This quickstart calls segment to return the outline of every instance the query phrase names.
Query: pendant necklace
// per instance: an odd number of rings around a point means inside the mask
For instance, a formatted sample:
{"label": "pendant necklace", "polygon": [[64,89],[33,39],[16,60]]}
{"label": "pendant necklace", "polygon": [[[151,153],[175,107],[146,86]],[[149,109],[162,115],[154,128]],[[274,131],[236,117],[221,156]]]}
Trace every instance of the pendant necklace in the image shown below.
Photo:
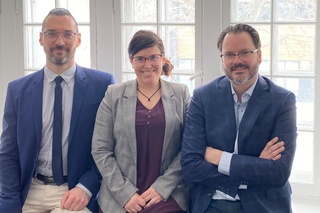
{"label": "pendant necklace", "polygon": [[137,89],[137,91],[143,95],[143,96],[147,98],[148,102],[150,102],[152,97],[160,90],[161,86],[160,84],[158,88],[150,97],[147,96],[139,90],[138,86]]}

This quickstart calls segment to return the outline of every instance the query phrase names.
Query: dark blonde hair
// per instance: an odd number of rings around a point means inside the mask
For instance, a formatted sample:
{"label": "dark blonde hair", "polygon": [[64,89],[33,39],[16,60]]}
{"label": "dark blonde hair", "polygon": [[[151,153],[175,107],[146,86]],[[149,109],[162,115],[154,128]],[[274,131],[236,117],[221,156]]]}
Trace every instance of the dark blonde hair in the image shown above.
{"label": "dark blonde hair", "polygon": [[[141,50],[155,46],[157,46],[162,54],[165,56],[165,51],[163,42],[161,38],[155,33],[151,31],[145,30],[138,30],[134,35],[131,40],[129,44],[128,51],[129,57],[132,61],[134,55]],[[163,74],[166,76],[170,76],[174,67],[170,60],[166,58],[165,59],[165,63],[163,67],[162,68]]]}
{"label": "dark blonde hair", "polygon": [[248,32],[250,35],[252,39],[255,46],[255,48],[260,49],[261,47],[261,43],[260,39],[259,34],[253,27],[247,24],[244,24],[240,23],[233,26],[228,26],[220,35],[218,39],[217,46],[221,53],[222,49],[222,44],[225,37],[228,33],[233,33],[235,34],[243,32]]}

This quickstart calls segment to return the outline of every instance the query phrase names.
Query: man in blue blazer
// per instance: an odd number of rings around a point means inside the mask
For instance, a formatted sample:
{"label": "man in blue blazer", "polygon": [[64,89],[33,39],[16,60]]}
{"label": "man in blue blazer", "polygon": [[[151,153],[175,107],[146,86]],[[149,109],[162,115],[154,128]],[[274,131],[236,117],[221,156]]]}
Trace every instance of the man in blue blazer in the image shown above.
{"label": "man in blue blazer", "polygon": [[226,76],[221,77],[195,90],[191,101],[183,138],[181,154],[181,160],[183,177],[191,187],[191,213],[215,213],[219,212],[228,213],[291,213],[291,188],[288,181],[291,171],[296,145],[296,116],[295,95],[291,92],[274,84],[270,79],[258,75],[258,69],[261,62],[261,42],[257,31],[249,25],[243,24],[238,24],[227,28],[221,33],[217,45],[221,52],[223,67]]}
{"label": "man in blue blazer", "polygon": [[[44,68],[34,73],[9,83],[7,93],[4,111],[3,124],[0,146],[0,212],[10,213],[29,212],[69,212],[76,211],[80,213],[91,212],[98,212],[98,205],[96,199],[100,186],[101,177],[91,155],[91,147],[94,124],[97,110],[106,90],[109,85],[114,83],[113,75],[107,73],[81,67],[75,64],[74,57],[76,49],[81,44],[81,38],[76,21],[67,9],[55,8],[49,12],[42,25],[42,31],[40,35],[40,43],[43,47],[47,57],[46,64]],[[52,151],[54,110],[55,79],[58,76],[62,77],[62,143],[62,164],[63,180],[59,183],[53,178],[52,163],[53,155]]]}

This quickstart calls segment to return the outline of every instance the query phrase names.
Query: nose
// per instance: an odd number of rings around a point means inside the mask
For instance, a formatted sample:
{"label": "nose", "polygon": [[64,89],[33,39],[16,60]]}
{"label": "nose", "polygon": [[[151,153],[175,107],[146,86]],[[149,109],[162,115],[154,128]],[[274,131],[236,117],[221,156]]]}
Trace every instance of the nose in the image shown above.
{"label": "nose", "polygon": [[239,61],[242,61],[239,55],[235,55],[234,60],[233,58],[233,63],[235,63]]}
{"label": "nose", "polygon": [[144,66],[145,67],[149,68],[150,66],[151,68],[151,63],[148,57],[145,61]]}
{"label": "nose", "polygon": [[55,43],[59,45],[63,45],[65,42],[64,41],[63,34],[58,34],[57,39],[56,37]]}

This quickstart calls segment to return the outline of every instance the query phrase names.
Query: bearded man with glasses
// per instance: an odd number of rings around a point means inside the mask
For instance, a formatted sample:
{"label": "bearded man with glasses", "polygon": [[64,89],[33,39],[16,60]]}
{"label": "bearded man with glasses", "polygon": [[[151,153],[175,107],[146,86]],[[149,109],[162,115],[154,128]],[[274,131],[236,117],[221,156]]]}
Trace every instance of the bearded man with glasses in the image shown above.
{"label": "bearded man with glasses", "polygon": [[9,83],[4,111],[3,124],[0,146],[0,212],[7,213],[14,213],[21,212],[25,213],[74,212],[81,213],[98,212],[98,205],[96,199],[100,186],[101,176],[98,171],[91,155],[92,136],[97,110],[106,90],[110,84],[115,83],[112,74],[82,67],[76,64],[74,58],[77,47],[81,44],[81,35],[78,31],[77,22],[68,10],[63,8],[54,8],[44,19],[39,41],[46,55],[46,64],[42,69],[34,73]]}
{"label": "bearded man with glasses", "polygon": [[296,147],[296,136],[297,138],[295,95],[291,92],[275,84],[269,79],[258,74],[259,66],[262,60],[261,42],[258,33],[252,26],[245,24],[239,24],[228,27],[220,34],[217,45],[221,53],[223,68],[225,75],[195,90],[190,105],[183,137],[181,155],[182,175],[191,188],[191,213],[287,213],[291,212],[291,188],[288,180],[290,175]]}

